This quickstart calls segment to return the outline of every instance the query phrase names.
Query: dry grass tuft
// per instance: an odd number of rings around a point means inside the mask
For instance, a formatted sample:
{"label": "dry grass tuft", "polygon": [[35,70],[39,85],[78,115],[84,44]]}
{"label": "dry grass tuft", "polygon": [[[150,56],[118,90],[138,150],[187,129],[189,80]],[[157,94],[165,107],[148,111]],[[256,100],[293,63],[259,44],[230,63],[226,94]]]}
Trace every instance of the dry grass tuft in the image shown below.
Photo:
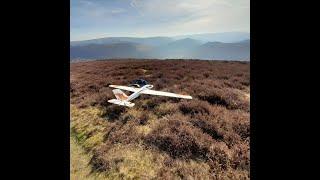
{"label": "dry grass tuft", "polygon": [[159,170],[163,165],[162,160],[163,162],[164,158],[161,154],[159,154],[150,150],[145,150],[142,146],[138,145],[127,145],[116,144],[112,148],[108,148],[102,147],[100,151],[96,153],[100,155],[94,159],[93,159],[95,166],[100,168],[100,170],[107,170],[105,178],[110,179],[146,179],[155,178],[157,175]]}

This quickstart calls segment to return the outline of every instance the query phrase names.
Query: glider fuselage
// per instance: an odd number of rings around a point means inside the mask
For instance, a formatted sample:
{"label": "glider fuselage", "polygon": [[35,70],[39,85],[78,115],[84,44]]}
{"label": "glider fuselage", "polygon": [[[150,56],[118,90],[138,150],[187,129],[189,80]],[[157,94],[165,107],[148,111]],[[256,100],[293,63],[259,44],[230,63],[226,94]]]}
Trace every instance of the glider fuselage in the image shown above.
{"label": "glider fuselage", "polygon": [[141,93],[143,91],[147,89],[150,89],[154,87],[151,85],[145,85],[138,90],[137,91],[130,95],[126,101],[130,101],[138,97]]}
{"label": "glider fuselage", "polygon": [[[116,99],[111,99],[107,101],[110,103],[111,103],[124,106],[133,107],[135,103],[129,102],[136,98],[140,96],[140,94],[154,95],[158,96],[162,96],[187,99],[192,99],[192,97],[188,95],[176,94],[174,93],[161,91],[151,90],[153,87],[153,85],[147,84],[142,85],[138,84],[137,83],[137,87],[133,87],[117,85],[110,85],[108,86],[116,89],[112,90],[114,94],[116,97]],[[131,91],[133,93],[129,96],[128,96],[123,92],[121,90]]]}

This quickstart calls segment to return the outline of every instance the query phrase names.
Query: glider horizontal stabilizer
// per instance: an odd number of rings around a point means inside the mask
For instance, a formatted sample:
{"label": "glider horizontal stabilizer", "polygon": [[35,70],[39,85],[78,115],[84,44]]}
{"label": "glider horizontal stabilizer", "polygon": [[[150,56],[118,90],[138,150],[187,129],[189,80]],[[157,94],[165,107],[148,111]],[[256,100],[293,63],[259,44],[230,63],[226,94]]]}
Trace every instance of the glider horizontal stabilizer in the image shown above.
{"label": "glider horizontal stabilizer", "polygon": [[136,104],[127,101],[123,101],[116,99],[112,99],[107,101],[110,103],[111,103],[123,106],[132,107]]}

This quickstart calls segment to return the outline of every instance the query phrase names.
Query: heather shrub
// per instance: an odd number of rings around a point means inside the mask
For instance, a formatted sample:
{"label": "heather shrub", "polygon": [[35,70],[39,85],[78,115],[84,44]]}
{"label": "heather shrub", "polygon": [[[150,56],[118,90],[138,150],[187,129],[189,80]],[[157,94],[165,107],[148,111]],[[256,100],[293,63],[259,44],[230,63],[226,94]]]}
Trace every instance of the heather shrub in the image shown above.
{"label": "heather shrub", "polygon": [[145,112],[141,109],[131,108],[127,109],[126,109],[125,113],[123,113],[124,115],[120,118],[118,119],[127,120],[125,121],[130,120],[139,119]]}
{"label": "heather shrub", "polygon": [[105,159],[105,155],[110,149],[110,143],[106,143],[101,146],[93,151],[93,155],[90,161],[90,163],[92,166],[92,171],[102,172],[107,170],[110,169],[110,163]]}
{"label": "heather shrub", "polygon": [[224,90],[216,88],[212,88],[212,89],[205,91],[207,92],[199,93],[199,99],[206,101],[213,105],[219,105],[227,107],[229,109],[242,109],[248,111],[249,111],[249,103],[248,101],[244,101],[240,96],[244,96],[242,95],[243,94],[239,95],[239,92],[229,88],[225,88]]}
{"label": "heather shrub", "polygon": [[189,120],[194,126],[201,129],[205,133],[209,135],[214,139],[218,141],[223,142],[230,147],[235,144],[243,140],[246,140],[249,136],[250,127],[247,118],[244,113],[238,112],[237,111],[230,113],[230,111],[223,107],[215,106],[211,108],[211,114],[197,114]]}
{"label": "heather shrub", "polygon": [[151,99],[147,99],[143,101],[141,105],[141,107],[145,110],[152,110],[158,105],[157,100]]}
{"label": "heather shrub", "polygon": [[84,107],[89,106],[108,106],[111,104],[107,102],[109,99],[114,98],[114,95],[109,91],[101,91],[103,92],[96,93],[92,93],[86,97],[83,101],[84,102],[83,105]]}
{"label": "heather shrub", "polygon": [[250,123],[248,122],[244,122],[240,123],[236,123],[233,125],[233,129],[242,139],[246,139],[246,138],[250,137]]}
{"label": "heather shrub", "polygon": [[250,179],[249,172],[250,171],[245,170],[231,169],[231,168],[229,169],[224,171],[216,172],[218,173],[213,173],[213,177],[211,178],[215,179],[219,179],[217,180],[224,179],[241,180],[246,180]]}
{"label": "heather shrub", "polygon": [[90,161],[90,163],[92,167],[92,172],[103,172],[109,169],[110,166],[109,165],[108,161],[104,160],[103,156],[100,156],[98,152],[95,152]]}
{"label": "heather shrub", "polygon": [[245,170],[249,171],[250,167],[250,150],[248,142],[242,142],[233,146],[232,163],[233,168],[236,169]]}
{"label": "heather shrub", "polygon": [[[166,160],[171,162],[169,166],[165,166],[161,168],[157,175],[158,179],[209,179],[212,175],[210,171],[210,167],[205,161],[193,160],[182,160],[178,159],[174,161],[171,159]],[[166,162],[163,163],[166,164]]]}
{"label": "heather shrub", "polygon": [[133,120],[130,120],[125,123],[120,123],[118,124],[113,132],[109,134],[108,139],[108,141],[112,143],[113,144],[121,143],[124,144],[133,144],[138,143],[141,141],[142,137],[137,131],[136,126],[139,126],[140,124],[139,120],[137,119]]}
{"label": "heather shrub", "polygon": [[194,101],[187,102],[181,103],[179,107],[180,111],[184,114],[188,114],[193,115],[200,113],[201,114],[209,114],[210,112],[210,105],[208,103],[201,101],[194,100]]}
{"label": "heather shrub", "polygon": [[229,168],[231,163],[231,152],[228,148],[225,143],[221,142],[215,142],[214,144],[210,146],[208,155],[207,156],[208,160],[208,164],[210,165],[212,171],[216,172],[217,171],[225,170]]}
{"label": "heather shrub", "polygon": [[163,120],[162,119],[162,123],[158,128],[154,130],[145,137],[145,143],[155,146],[161,150],[164,151],[174,158],[182,157],[187,158],[205,158],[210,146],[213,141],[210,136],[204,134],[198,129],[194,128],[191,124],[186,121],[181,120],[174,118],[167,119]]}
{"label": "heather shrub", "polygon": [[210,103],[211,104],[215,104],[224,106],[228,107],[229,105],[225,96],[223,96],[224,92],[221,89],[213,88],[209,90],[208,90],[205,92],[199,94],[198,96],[200,100],[206,101]]}
{"label": "heather shrub", "polygon": [[125,112],[126,108],[123,106],[114,105],[110,105],[106,107],[105,110],[105,115],[107,119],[111,121],[115,121],[115,120],[119,119],[120,115],[124,112]]}
{"label": "heather shrub", "polygon": [[218,125],[218,124],[208,120],[204,119],[200,118],[202,119],[192,119],[191,121],[193,125],[201,129],[205,133],[211,136],[213,139],[218,140],[222,140],[223,138],[224,133],[223,132]]}
{"label": "heather shrub", "polygon": [[146,113],[142,114],[139,118],[139,124],[142,125],[146,125],[147,122],[149,118],[149,115]]}
{"label": "heather shrub", "polygon": [[178,111],[178,105],[174,103],[166,102],[167,103],[162,103],[158,106],[157,107],[155,110],[155,114],[159,117],[166,116],[164,115],[172,114]]}

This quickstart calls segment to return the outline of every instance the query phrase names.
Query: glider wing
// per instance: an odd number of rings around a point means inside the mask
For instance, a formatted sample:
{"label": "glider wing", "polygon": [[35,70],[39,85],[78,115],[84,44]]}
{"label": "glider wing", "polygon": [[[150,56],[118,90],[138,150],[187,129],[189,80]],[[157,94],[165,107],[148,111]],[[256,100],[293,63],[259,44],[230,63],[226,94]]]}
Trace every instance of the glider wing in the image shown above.
{"label": "glider wing", "polygon": [[184,95],[178,94],[167,92],[160,91],[150,90],[149,89],[142,91],[141,94],[147,94],[152,95],[165,96],[178,98],[191,99],[192,99],[192,97],[188,95]]}
{"label": "glider wing", "polygon": [[111,87],[124,90],[128,91],[135,92],[139,89],[137,88],[136,88],[125,86],[113,85],[109,85],[109,87]]}

